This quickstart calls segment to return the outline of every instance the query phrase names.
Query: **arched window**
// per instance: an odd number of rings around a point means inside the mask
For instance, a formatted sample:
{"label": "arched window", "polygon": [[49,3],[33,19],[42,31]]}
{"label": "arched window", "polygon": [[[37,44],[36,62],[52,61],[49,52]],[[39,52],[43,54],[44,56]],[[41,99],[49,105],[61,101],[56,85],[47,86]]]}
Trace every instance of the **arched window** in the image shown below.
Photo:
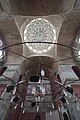
{"label": "arched window", "polygon": [[[80,36],[76,39],[76,41],[80,49],[80,37]],[[77,52],[79,59],[80,57],[80,50],[79,48],[79,51]]]}
{"label": "arched window", "polygon": [[75,59],[78,64],[80,64],[80,28],[75,36],[73,43],[73,47],[77,49],[75,49],[73,50],[73,54]]}
{"label": "arched window", "polygon": [[[55,42],[56,38],[56,31],[54,26],[48,21],[42,18],[37,18],[33,20],[25,27],[24,32],[24,41],[27,42]],[[26,43],[27,47],[35,53],[42,53],[46,52],[52,48],[50,47],[54,46],[52,44],[38,43]]]}
{"label": "arched window", "polygon": [[2,35],[0,35],[0,64],[1,66],[3,62],[4,63],[5,54],[5,50],[3,50],[3,48],[5,45],[4,39]]}

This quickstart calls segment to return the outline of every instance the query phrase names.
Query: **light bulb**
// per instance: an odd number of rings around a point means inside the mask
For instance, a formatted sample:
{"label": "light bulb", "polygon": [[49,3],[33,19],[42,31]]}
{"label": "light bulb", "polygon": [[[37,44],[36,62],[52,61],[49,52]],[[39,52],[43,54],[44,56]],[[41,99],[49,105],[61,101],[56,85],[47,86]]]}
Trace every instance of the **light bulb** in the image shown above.
{"label": "light bulb", "polygon": [[63,84],[57,81],[53,81],[56,83],[62,86]]}
{"label": "light bulb", "polygon": [[25,113],[25,109],[24,109],[22,113]]}
{"label": "light bulb", "polygon": [[12,103],[15,96],[12,96],[10,103],[11,102]]}
{"label": "light bulb", "polygon": [[52,115],[52,111],[50,109],[50,115]]}
{"label": "light bulb", "polygon": [[52,108],[54,108],[54,104],[52,102]]}
{"label": "light bulb", "polygon": [[40,78],[38,83],[41,83],[41,79]]}
{"label": "light bulb", "polygon": [[77,106],[77,109],[80,110],[79,106]]}
{"label": "light bulb", "polygon": [[44,76],[45,74],[45,72],[42,68],[41,70],[41,76]]}
{"label": "light bulb", "polygon": [[69,104],[69,102],[70,101],[66,100],[66,103]]}
{"label": "light bulb", "polygon": [[67,95],[67,91],[66,93],[64,89],[63,91],[65,95],[66,97]]}
{"label": "light bulb", "polygon": [[18,82],[18,84],[20,84],[24,82],[25,81],[22,81]]}
{"label": "light bulb", "polygon": [[21,104],[21,108],[23,108],[23,101]]}
{"label": "light bulb", "polygon": [[15,86],[13,93],[14,96],[16,92],[16,88]]}
{"label": "light bulb", "polygon": [[58,110],[60,111],[60,106],[58,106]]}
{"label": "light bulb", "polygon": [[39,110],[39,106],[37,106],[37,113]]}
{"label": "light bulb", "polygon": [[13,108],[16,109],[18,105],[19,104],[15,104],[17,105]]}

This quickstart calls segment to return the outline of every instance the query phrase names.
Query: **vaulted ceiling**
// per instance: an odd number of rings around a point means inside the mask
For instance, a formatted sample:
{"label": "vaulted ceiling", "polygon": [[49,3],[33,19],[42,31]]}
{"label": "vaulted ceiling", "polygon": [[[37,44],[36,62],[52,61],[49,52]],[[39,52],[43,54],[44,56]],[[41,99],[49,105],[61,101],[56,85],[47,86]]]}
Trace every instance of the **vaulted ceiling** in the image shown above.
{"label": "vaulted ceiling", "polygon": [[[32,0],[34,1],[30,0],[10,0],[11,7],[12,11],[14,14],[25,15],[26,16],[27,15],[31,16],[30,15],[34,16],[41,15],[45,15],[43,16],[48,15],[49,15],[58,13],[66,11],[68,11],[66,10],[71,8],[67,8],[68,1],[66,2],[63,0],[61,0],[59,3],[59,0]],[[71,7],[74,3],[74,0],[73,1],[73,4],[72,2]]]}
{"label": "vaulted ceiling", "polygon": [[[22,42],[23,40],[23,31],[25,24],[27,24],[33,19],[37,17],[41,17],[48,20],[52,24],[55,26],[57,33],[57,42],[60,43],[70,46],[71,46],[75,35],[76,35],[77,30],[79,29],[80,23],[80,4],[79,0],[60,0],[62,1],[56,0],[5,0],[1,0],[0,3],[0,31],[3,35],[5,39],[7,45],[15,43]],[[23,61],[24,60],[22,56],[18,56],[18,54],[21,54],[25,56],[25,57],[29,57],[34,56],[38,61],[38,58],[36,58],[36,54],[35,54],[28,49],[25,45],[19,45],[17,46],[8,48],[6,51],[7,51],[7,62],[12,63],[18,63]],[[73,57],[71,49],[65,48],[61,46],[55,47],[51,48],[51,50],[42,55],[44,56],[51,57],[51,60],[55,61],[56,64],[58,60],[64,59],[68,57]],[[75,63],[75,62],[73,58],[66,61],[60,61],[60,64],[64,64],[65,62],[68,64],[72,63],[71,64]],[[9,50],[10,50],[17,53],[17,55],[13,53],[10,52]],[[44,62],[45,64],[46,57],[44,57]],[[25,64],[29,65],[31,63],[29,61],[29,64],[27,63]],[[50,59],[49,62],[47,63],[49,66]]]}

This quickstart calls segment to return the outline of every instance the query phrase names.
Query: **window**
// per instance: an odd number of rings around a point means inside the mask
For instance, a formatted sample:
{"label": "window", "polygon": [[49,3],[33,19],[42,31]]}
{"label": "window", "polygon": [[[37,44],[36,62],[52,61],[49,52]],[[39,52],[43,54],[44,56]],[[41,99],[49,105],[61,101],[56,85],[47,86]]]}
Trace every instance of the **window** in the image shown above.
{"label": "window", "polygon": [[[37,18],[33,20],[25,27],[24,34],[24,41],[27,42],[55,42],[56,38],[56,31],[53,25],[48,21],[42,18]],[[46,52],[52,48],[50,47],[54,46],[52,44],[40,43],[26,43],[27,47],[35,53],[42,53]]]}
{"label": "window", "polygon": [[76,45],[79,50],[79,51],[77,51],[78,58],[80,58],[80,41],[80,37],[77,37],[76,40],[77,45]]}
{"label": "window", "polygon": [[0,62],[4,61],[3,60],[4,54],[5,56],[5,51],[1,49],[4,47],[3,39],[1,35],[0,37]]}
{"label": "window", "polygon": [[0,58],[4,57],[3,56],[3,52],[4,51],[0,50]]}
{"label": "window", "polygon": [[72,50],[73,52],[74,57],[78,65],[79,63],[80,65],[80,28],[75,36],[75,38],[73,42],[73,47],[77,49]]}
{"label": "window", "polygon": [[78,52],[78,56],[80,59],[80,49]]}
{"label": "window", "polygon": [[[3,56],[3,50],[0,50],[0,60]],[[2,40],[0,40],[0,48],[2,48],[3,44]]]}
{"label": "window", "polygon": [[79,36],[76,40],[76,42],[80,44],[80,38]]}

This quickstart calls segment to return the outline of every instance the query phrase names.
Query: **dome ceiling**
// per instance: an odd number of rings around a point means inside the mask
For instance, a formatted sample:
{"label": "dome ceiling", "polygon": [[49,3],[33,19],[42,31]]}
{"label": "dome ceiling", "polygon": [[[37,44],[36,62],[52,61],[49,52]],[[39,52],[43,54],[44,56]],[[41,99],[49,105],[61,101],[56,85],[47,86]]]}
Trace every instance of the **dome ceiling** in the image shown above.
{"label": "dome ceiling", "polygon": [[[20,42],[22,41],[19,33],[21,29],[21,26],[25,23],[23,22],[27,21],[27,25],[32,19],[38,18],[36,17],[40,17],[36,15],[41,15],[43,19],[44,18],[51,22],[52,25],[56,27],[57,35],[57,39],[58,43],[62,43],[67,45],[71,45],[74,37],[78,28],[80,24],[80,14],[79,10],[76,10],[77,6],[76,4],[75,6],[75,0],[71,0],[71,3],[66,2],[62,2],[65,0],[61,0],[60,4],[59,1],[60,0],[38,0],[40,1],[34,0],[34,2],[31,0],[6,0],[6,2],[2,1],[4,0],[1,1],[1,5],[0,7],[2,7],[0,10],[1,11],[0,18],[0,29],[1,31],[4,35],[7,40],[7,44],[12,44],[16,42]],[[71,50],[65,50],[65,48],[59,47],[58,48],[58,55],[57,53],[57,49],[53,49],[52,47],[48,53],[47,51],[47,55],[50,55],[55,58],[55,62],[56,61],[60,58],[60,59],[65,58],[68,56],[72,56]],[[17,47],[10,48],[14,51],[18,53],[23,53],[23,49],[22,45],[20,50],[20,47],[16,46]],[[29,50],[26,51],[24,50],[26,56],[32,55]],[[65,14],[64,13],[68,11],[73,9],[73,7],[75,8],[74,11],[75,12],[71,11]],[[58,56],[58,58],[57,60],[54,54],[56,50],[56,56]],[[17,16],[17,15],[21,15],[22,16]],[[12,15],[16,14],[15,15],[15,16]],[[7,14],[9,13],[10,15]],[[75,7],[76,5],[76,9]],[[64,50],[65,52],[63,52]],[[64,53],[66,52],[66,54]],[[78,7],[79,9],[79,6]],[[60,13],[62,14],[59,14]],[[30,16],[31,15],[33,16]],[[43,16],[44,15],[46,16]],[[33,18],[30,18],[31,17]]]}

